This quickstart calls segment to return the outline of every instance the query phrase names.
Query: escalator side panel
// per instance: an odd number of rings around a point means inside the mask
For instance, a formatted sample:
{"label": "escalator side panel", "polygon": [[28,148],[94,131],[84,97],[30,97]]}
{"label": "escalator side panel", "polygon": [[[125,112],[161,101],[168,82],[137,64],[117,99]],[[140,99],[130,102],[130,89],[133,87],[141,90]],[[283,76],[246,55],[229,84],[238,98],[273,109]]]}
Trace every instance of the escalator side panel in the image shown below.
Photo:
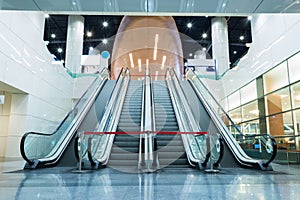
{"label": "escalator side panel", "polygon": [[[103,116],[105,109],[105,107],[110,98],[113,91],[114,86],[117,82],[114,80],[107,80],[105,84],[100,92],[97,97],[91,108],[80,125],[77,131],[77,132],[86,131],[94,131],[97,125],[101,120]],[[74,143],[76,135],[75,135],[70,142],[67,147],[60,160],[58,161],[57,166],[63,167],[64,166],[76,166],[78,162],[75,156],[74,147]]]}
{"label": "escalator side panel", "polygon": [[[195,118],[199,123],[202,130],[202,131],[206,131],[215,133],[219,132],[216,130],[218,130],[216,126],[212,120],[211,119],[208,113],[201,102],[198,98],[192,87],[188,82],[189,81],[181,81],[180,83],[183,90],[185,94],[188,98],[188,101],[192,109],[193,114]],[[221,166],[226,168],[233,167],[239,167],[238,162],[229,148],[225,142],[224,155],[224,156],[221,162]]]}

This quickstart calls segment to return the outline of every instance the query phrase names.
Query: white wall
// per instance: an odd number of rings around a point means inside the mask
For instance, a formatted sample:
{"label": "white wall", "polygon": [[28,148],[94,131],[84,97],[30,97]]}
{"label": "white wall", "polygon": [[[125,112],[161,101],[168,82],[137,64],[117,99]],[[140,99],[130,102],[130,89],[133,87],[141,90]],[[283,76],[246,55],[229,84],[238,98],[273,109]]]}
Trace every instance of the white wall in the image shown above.
{"label": "white wall", "polygon": [[231,70],[219,81],[208,81],[208,85],[211,85],[212,91],[220,98],[231,93],[257,77],[295,53],[300,50],[300,42],[299,38],[300,28],[300,14],[261,14],[253,16],[251,24],[253,41],[247,55],[240,61],[236,70]]}
{"label": "white wall", "polygon": [[44,21],[44,14],[41,12],[28,12],[0,11],[0,81],[5,83],[24,92],[23,94],[12,94],[10,115],[9,119],[8,128],[7,147],[4,153],[0,151],[0,156],[13,157],[19,157],[19,144],[21,136],[27,131],[32,131],[47,132],[53,130],[71,108],[72,104],[73,82],[72,78],[69,76],[61,65],[52,64],[53,59],[47,49],[43,41]]}

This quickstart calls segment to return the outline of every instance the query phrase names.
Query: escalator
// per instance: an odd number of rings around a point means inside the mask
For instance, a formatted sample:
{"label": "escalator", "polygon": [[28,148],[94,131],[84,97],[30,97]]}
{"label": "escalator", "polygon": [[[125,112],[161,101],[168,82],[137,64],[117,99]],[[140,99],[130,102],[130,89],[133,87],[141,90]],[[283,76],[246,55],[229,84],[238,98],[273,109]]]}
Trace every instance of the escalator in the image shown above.
{"label": "escalator", "polygon": [[126,134],[126,132],[139,132],[141,129],[142,102],[142,93],[143,81],[131,80],[129,83],[124,101],[119,120],[113,145],[111,151],[110,157],[107,166],[116,169],[127,169],[136,170],[138,166],[139,154],[139,147],[140,139],[139,134]]}
{"label": "escalator", "polygon": [[[179,129],[176,117],[174,111],[170,95],[165,81],[153,81],[153,97],[154,105],[155,121],[156,131],[167,132],[178,132]],[[177,168],[190,167],[188,162],[182,140],[180,135],[174,134],[156,134],[157,143],[157,147],[159,164],[161,168],[167,167],[170,168]]]}
{"label": "escalator", "polygon": [[47,133],[27,132],[22,138],[20,145],[21,154],[26,162],[25,168],[35,168],[57,166],[76,166],[77,162],[74,150],[75,135],[79,132],[94,129],[102,118],[105,108],[106,103],[110,97],[113,88],[115,84],[115,81],[108,80],[108,73],[106,69],[104,69],[78,101],[74,107],[66,116],[55,131],[51,133]]}
{"label": "escalator", "polygon": [[183,96],[188,96],[188,104],[192,108],[192,113],[196,121],[198,121],[202,130],[208,132],[208,136],[217,135],[225,142],[224,156],[219,165],[224,168],[240,167],[264,170],[273,170],[270,164],[275,157],[277,152],[276,142],[274,138],[268,134],[259,135],[261,143],[265,148],[260,149],[262,155],[268,154],[269,157],[253,158],[245,153],[243,149],[234,138],[222,120],[217,113],[216,110],[222,111],[222,116],[226,121],[230,122],[232,126],[236,128],[236,131],[239,132],[239,129],[235,125],[228,115],[221,107],[217,101],[201,81],[190,69],[186,75],[187,80],[178,80],[174,71],[170,70],[169,77],[177,82],[176,90],[183,90]]}

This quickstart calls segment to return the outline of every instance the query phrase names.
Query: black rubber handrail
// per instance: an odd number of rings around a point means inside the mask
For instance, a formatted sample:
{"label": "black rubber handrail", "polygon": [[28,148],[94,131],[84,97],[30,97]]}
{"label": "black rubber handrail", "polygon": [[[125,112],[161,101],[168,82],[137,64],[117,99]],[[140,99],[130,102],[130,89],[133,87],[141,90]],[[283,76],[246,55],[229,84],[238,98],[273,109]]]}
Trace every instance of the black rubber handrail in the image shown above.
{"label": "black rubber handrail", "polygon": [[217,161],[215,162],[214,162],[213,166],[215,167],[219,167],[221,161],[222,161],[224,154],[224,141],[222,137],[220,136],[219,135],[220,150],[219,156]]}
{"label": "black rubber handrail", "polygon": [[262,165],[265,167],[269,167],[268,166],[275,158],[277,154],[277,143],[274,137],[270,134],[264,133],[266,134],[261,134],[247,135],[243,135],[243,137],[248,138],[252,138],[260,136],[266,136],[271,140],[272,150],[273,148],[272,153],[272,154],[268,161],[263,161]]}
{"label": "black rubber handrail", "polygon": [[[25,142],[28,136],[31,135],[40,135],[45,137],[49,137],[55,135],[57,132],[68,118],[72,113],[76,113],[78,111],[74,108],[77,108],[77,106],[82,98],[84,97],[89,90],[88,88],[83,94],[79,100],[77,102],[72,110],[68,112],[68,113],[56,129],[56,130],[49,134],[50,133],[34,132],[27,132],[22,136],[20,144],[20,151],[21,155],[26,162],[30,165],[33,165],[37,163],[39,161],[35,159],[29,159],[26,154],[25,151]],[[98,80],[98,78],[94,78],[96,79],[94,80],[89,88],[91,88]],[[108,69],[104,68],[99,74],[101,74],[106,70]],[[51,162],[50,160],[49,162]]]}
{"label": "black rubber handrail", "polygon": [[[97,164],[101,164],[103,163],[98,163],[94,158],[94,156],[92,150],[92,141],[91,143],[92,137],[89,137],[88,141],[88,145],[87,149],[88,151],[87,153],[89,162],[90,162],[92,167],[98,166],[97,165]],[[128,69],[123,67],[121,70],[121,71],[118,76],[117,81],[119,81],[121,77],[122,74],[126,75],[126,73]],[[117,85],[116,83],[113,89],[113,91],[116,89]],[[122,87],[120,85],[119,91]],[[119,92],[117,96],[119,96],[120,92]],[[108,145],[107,143],[106,145]],[[107,149],[106,147],[105,149]],[[106,122],[107,124],[107,121]]]}

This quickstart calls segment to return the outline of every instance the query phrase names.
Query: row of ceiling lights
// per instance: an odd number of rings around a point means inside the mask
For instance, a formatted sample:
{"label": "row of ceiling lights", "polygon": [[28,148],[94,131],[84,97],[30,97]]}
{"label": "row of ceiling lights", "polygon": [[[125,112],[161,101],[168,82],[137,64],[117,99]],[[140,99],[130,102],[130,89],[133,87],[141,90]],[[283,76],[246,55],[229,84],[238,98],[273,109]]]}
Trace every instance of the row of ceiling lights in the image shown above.
{"label": "row of ceiling lights", "polygon": [[[86,35],[88,38],[92,37],[93,33],[91,31],[87,31]],[[103,27],[108,27],[108,25],[109,25],[107,21],[104,21],[102,24]],[[205,39],[209,36],[208,35],[207,33],[202,33],[202,38]],[[109,43],[108,42],[108,39],[104,38],[103,40],[102,38],[102,43],[105,44]],[[187,23],[187,28],[192,28],[193,24],[190,22]],[[245,36],[241,35],[239,38],[240,41],[243,41],[245,38]],[[58,53],[62,53],[63,51],[63,49],[59,47],[58,50],[57,48]],[[51,38],[56,38],[56,36],[53,32],[51,35]],[[49,14],[45,14],[45,18],[49,18],[50,17]],[[249,21],[252,20],[252,16],[248,16],[248,19]],[[89,47],[90,50],[94,50],[93,49],[92,45],[91,47]],[[237,51],[233,51],[233,54],[237,54]],[[205,47],[201,50],[206,51],[206,48]],[[191,54],[190,55],[191,57]]]}

